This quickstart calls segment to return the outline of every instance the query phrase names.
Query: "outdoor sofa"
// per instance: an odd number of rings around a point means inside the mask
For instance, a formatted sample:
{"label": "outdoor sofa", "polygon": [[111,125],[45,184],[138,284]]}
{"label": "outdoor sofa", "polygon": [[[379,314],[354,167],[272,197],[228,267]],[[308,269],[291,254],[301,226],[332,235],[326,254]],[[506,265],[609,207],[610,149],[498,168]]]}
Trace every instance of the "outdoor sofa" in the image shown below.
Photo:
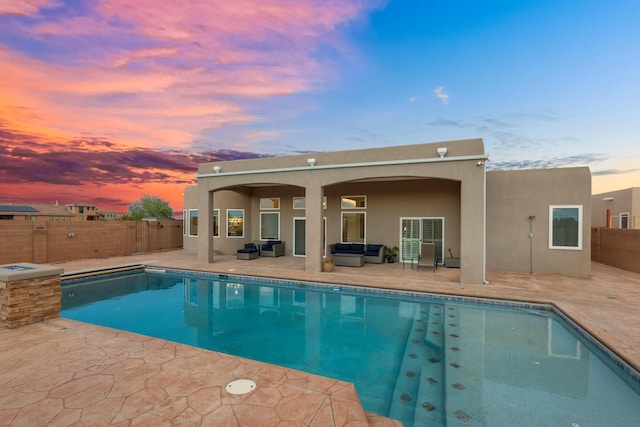
{"label": "outdoor sofa", "polygon": [[[362,255],[364,263],[373,263],[380,264],[384,262],[384,258],[385,252],[384,245],[380,244],[369,244],[347,243],[337,243],[329,245],[330,249],[331,255],[336,265],[341,265],[339,262],[341,257],[344,258],[349,258],[342,255]],[[336,259],[338,256],[338,262]]]}

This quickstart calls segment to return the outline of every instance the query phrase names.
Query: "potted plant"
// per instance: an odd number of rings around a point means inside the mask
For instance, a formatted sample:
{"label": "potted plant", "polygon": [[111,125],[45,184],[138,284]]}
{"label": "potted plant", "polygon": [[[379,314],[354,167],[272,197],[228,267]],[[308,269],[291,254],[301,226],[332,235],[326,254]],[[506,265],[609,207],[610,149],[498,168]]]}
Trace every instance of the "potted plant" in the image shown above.
{"label": "potted plant", "polygon": [[332,259],[330,258],[326,258],[323,262],[323,272],[332,272],[334,267],[334,263]]}
{"label": "potted plant", "polygon": [[399,248],[397,246],[391,247],[389,247],[385,245],[385,260],[389,263],[394,263],[397,257],[397,253]]}

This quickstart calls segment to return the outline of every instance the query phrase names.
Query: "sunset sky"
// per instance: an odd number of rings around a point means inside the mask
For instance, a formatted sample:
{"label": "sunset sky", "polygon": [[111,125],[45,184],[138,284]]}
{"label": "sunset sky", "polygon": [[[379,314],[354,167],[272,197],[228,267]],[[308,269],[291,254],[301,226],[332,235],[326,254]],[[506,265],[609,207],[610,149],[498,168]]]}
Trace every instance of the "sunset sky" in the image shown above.
{"label": "sunset sky", "polygon": [[155,195],[169,201],[176,214],[181,214],[183,187],[194,183],[198,163],[207,161],[400,145],[483,137],[490,170],[588,165],[593,173],[593,193],[640,186],[640,4],[635,0],[474,0],[0,0],[0,202],[28,203],[85,202],[124,213],[130,203],[144,195]]}

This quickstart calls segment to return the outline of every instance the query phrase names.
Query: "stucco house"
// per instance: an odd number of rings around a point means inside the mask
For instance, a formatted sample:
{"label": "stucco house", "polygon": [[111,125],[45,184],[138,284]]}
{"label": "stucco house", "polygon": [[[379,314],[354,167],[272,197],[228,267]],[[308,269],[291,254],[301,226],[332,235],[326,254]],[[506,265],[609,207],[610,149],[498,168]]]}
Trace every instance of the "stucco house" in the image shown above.
{"label": "stucco house", "polygon": [[184,195],[184,250],[197,255],[201,262],[215,262],[215,254],[235,254],[245,243],[278,240],[285,242],[285,256],[305,256],[305,270],[320,272],[328,246],[333,243],[381,244],[400,249],[399,258],[414,262],[421,242],[435,243],[437,250],[438,263],[443,264],[447,257],[459,258],[461,283],[484,283],[487,269],[520,272],[553,273],[580,276],[590,276],[591,174],[587,167],[539,170],[486,171],[487,158],[481,138],[433,143],[199,164],[197,185],[186,189]]}
{"label": "stucco house", "polygon": [[633,187],[625,189],[592,195],[592,227],[600,227],[626,229],[640,229],[640,187]]}
{"label": "stucco house", "polygon": [[29,204],[17,203],[0,203],[0,220],[10,220],[51,221],[66,221],[77,220],[77,216],[73,213],[69,211],[64,207],[57,204],[53,205],[27,203]]}

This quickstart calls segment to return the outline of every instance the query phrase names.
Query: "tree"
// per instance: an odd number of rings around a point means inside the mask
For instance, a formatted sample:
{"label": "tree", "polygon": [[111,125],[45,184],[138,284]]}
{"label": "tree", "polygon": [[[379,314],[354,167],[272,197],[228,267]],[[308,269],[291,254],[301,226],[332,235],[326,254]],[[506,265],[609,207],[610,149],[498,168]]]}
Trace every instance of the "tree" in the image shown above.
{"label": "tree", "polygon": [[173,212],[168,202],[156,196],[145,195],[140,198],[142,199],[132,202],[128,209],[128,213],[122,216],[122,220],[139,220],[147,218],[173,218]]}

